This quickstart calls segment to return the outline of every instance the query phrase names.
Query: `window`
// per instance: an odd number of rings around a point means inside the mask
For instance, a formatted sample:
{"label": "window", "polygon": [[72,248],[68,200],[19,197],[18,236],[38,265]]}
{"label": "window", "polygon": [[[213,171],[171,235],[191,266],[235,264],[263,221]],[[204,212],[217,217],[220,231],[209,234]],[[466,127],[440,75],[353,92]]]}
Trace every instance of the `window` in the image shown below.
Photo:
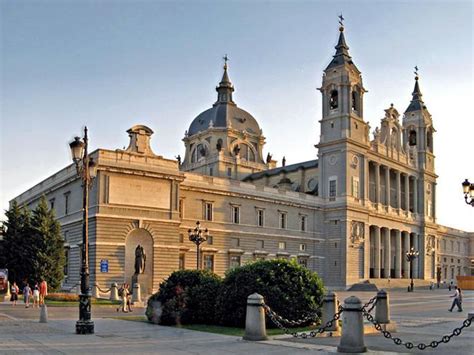
{"label": "window", "polygon": [[238,206],[233,206],[231,207],[232,219],[232,223],[237,224],[241,223],[240,222],[240,207]]}
{"label": "window", "polygon": [[179,270],[184,270],[185,268],[185,255],[184,253],[180,253],[179,256]]}
{"label": "window", "polygon": [[256,249],[258,249],[263,250],[264,248],[264,240],[257,240],[256,243]]}
{"label": "window", "polygon": [[241,256],[239,255],[230,255],[229,264],[229,268],[233,268],[241,266]]}
{"label": "window", "polygon": [[307,268],[308,266],[308,258],[306,257],[298,257],[297,262],[298,260],[298,264],[302,266]]}
{"label": "window", "polygon": [[50,204],[50,208],[51,210],[54,209],[55,202],[55,198],[53,198],[49,200]]}
{"label": "window", "polygon": [[416,140],[417,142],[416,132],[415,130],[411,130],[409,133],[409,144],[410,146],[414,146],[417,144]]}
{"label": "window", "polygon": [[204,205],[204,219],[208,221],[212,221],[213,219],[213,204],[209,202],[205,202]]}
{"label": "window", "polygon": [[213,236],[207,236],[207,241],[206,241],[208,245],[213,245]]}
{"label": "window", "polygon": [[204,269],[207,270],[214,271],[214,255],[204,255]]}
{"label": "window", "polygon": [[231,247],[239,247],[240,245],[240,239],[238,238],[231,238]]}
{"label": "window", "polygon": [[213,176],[213,168],[211,167],[209,171],[209,175],[212,176]]}
{"label": "window", "polygon": [[300,230],[304,232],[305,230],[306,232],[306,216],[302,215],[300,218]]}
{"label": "window", "polygon": [[228,168],[227,171],[227,176],[230,177],[232,176],[232,168]]}
{"label": "window", "polygon": [[302,251],[306,251],[306,244],[302,243],[301,243],[299,247],[299,250]]}
{"label": "window", "polygon": [[337,109],[338,107],[338,91],[336,90],[332,90],[330,93],[329,105],[331,110]]}
{"label": "window", "polygon": [[281,229],[286,229],[287,225],[287,216],[286,212],[280,212],[279,215],[279,225]]}
{"label": "window", "polygon": [[460,252],[460,246],[461,248],[460,242],[457,242],[457,251]]}
{"label": "window", "polygon": [[[359,94],[356,90],[352,91],[352,110],[358,112],[359,110]],[[357,126],[356,127],[357,129]]]}
{"label": "window", "polygon": [[352,177],[352,196],[356,198],[359,198],[359,179],[356,177]]}
{"label": "window", "polygon": [[262,227],[264,226],[264,210],[260,209],[257,209],[257,226]]}
{"label": "window", "polygon": [[336,197],[337,191],[336,179],[330,179],[329,182],[329,200],[331,201],[335,201]]}
{"label": "window", "polygon": [[453,251],[454,251],[454,241],[450,241],[450,250]]}
{"label": "window", "polygon": [[64,277],[66,278],[68,277],[69,263],[69,249],[67,246],[64,250],[65,260],[63,268]]}
{"label": "window", "polygon": [[180,199],[179,202],[178,208],[179,212],[179,218],[184,218],[184,199]]}
{"label": "window", "polygon": [[70,199],[70,192],[66,192],[64,195],[65,207],[65,215],[68,215],[70,211],[70,205],[69,207]]}
{"label": "window", "polygon": [[285,250],[286,248],[286,242],[279,242],[278,245],[278,249],[281,250]]}

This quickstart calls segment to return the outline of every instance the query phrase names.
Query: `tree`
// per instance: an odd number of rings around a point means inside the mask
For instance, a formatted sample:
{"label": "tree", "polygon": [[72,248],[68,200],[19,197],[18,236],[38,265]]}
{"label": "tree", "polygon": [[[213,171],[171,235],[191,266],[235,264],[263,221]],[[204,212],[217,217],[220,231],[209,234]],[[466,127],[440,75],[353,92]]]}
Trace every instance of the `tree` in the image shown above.
{"label": "tree", "polygon": [[32,281],[37,281],[46,280],[52,290],[59,288],[61,282],[64,277],[63,273],[65,260],[64,251],[64,242],[60,233],[60,223],[56,220],[54,211],[48,208],[46,199],[43,195],[39,203],[33,212],[31,223],[31,231],[33,244],[35,248],[35,256],[32,260],[32,272],[31,277]]}
{"label": "tree", "polygon": [[3,242],[0,247],[0,266],[5,266],[9,271],[9,282],[15,281],[20,286],[26,281],[31,284],[45,279],[53,290],[58,288],[64,276],[63,267],[65,262],[63,241],[60,232],[60,226],[55,217],[54,211],[50,210],[44,195],[32,214],[27,206],[20,206],[14,201],[6,214],[7,220],[4,224],[6,228]]}
{"label": "tree", "polygon": [[29,262],[32,256],[32,250],[30,237],[31,221],[31,215],[30,211],[27,207],[18,205],[14,200],[10,208],[5,213],[7,219],[4,223],[5,232],[3,241],[0,252],[0,265],[5,266],[9,271],[9,278],[10,282],[16,282],[20,285],[26,279],[28,279],[32,271],[32,268]]}

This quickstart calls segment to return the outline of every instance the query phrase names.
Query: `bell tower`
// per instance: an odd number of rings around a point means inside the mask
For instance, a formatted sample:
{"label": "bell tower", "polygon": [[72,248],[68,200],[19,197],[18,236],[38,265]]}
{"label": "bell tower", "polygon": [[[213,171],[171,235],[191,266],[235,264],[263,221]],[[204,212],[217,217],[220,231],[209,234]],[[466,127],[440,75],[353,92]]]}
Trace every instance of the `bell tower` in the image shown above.
{"label": "bell tower", "polygon": [[[349,53],[349,48],[345,40],[343,18],[341,14],[339,24],[339,38],[335,47],[336,51],[331,61],[324,71],[322,81],[322,85],[319,89],[322,95],[322,118],[320,122],[321,134],[318,149],[320,172],[320,196],[331,201],[344,196],[351,195],[361,199],[365,192],[357,186],[363,187],[363,156],[369,145],[369,125],[363,120],[363,95],[367,92],[363,86],[361,73],[354,63]],[[349,166],[355,167],[349,172],[344,169]],[[354,191],[354,181],[356,186]]]}

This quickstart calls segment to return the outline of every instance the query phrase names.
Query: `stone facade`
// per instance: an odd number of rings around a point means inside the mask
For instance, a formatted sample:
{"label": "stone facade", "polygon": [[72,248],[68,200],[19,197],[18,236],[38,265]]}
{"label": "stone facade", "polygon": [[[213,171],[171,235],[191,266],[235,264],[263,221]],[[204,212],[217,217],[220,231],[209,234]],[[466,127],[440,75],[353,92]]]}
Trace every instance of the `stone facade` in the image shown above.
{"label": "stone facade", "polygon": [[[232,97],[233,89],[225,64],[223,77],[217,89],[218,99],[212,108],[197,116],[184,136],[186,151],[183,161],[166,159],[152,152],[149,144],[153,131],[145,126],[135,126],[128,130],[131,145],[125,150],[97,150],[91,153],[98,165],[98,173],[90,192],[89,229],[91,281],[105,287],[112,282],[130,282],[134,271],[134,252],[137,245],[142,245],[147,256],[144,273],[140,278],[143,293],[150,295],[173,270],[196,267],[196,248],[188,239],[188,229],[193,229],[197,220],[210,231],[211,237],[202,246],[201,267],[211,269],[221,275],[230,268],[263,258],[294,258],[301,264],[319,273],[327,286],[342,287],[368,279],[378,282],[384,279],[408,278],[410,274],[419,279],[436,281],[437,275],[448,281],[459,275],[471,275],[474,256],[474,234],[438,225],[436,221],[436,182],[432,119],[423,101],[417,77],[412,99],[400,123],[398,111],[392,106],[386,109],[381,124],[370,138],[368,122],[363,117],[364,92],[361,74],[350,57],[341,25],[336,53],[324,73],[321,88],[323,107],[317,159],[277,168],[270,154],[262,155],[265,139],[257,122],[249,113],[237,107]],[[82,239],[82,188],[74,166],[70,165],[15,198],[17,202],[34,207],[42,194],[46,195],[62,226],[68,260],[63,288],[70,288],[80,281],[80,254]],[[404,253],[412,247],[420,251],[420,256],[411,266],[405,260]],[[101,261],[107,261],[109,271],[101,272]]]}

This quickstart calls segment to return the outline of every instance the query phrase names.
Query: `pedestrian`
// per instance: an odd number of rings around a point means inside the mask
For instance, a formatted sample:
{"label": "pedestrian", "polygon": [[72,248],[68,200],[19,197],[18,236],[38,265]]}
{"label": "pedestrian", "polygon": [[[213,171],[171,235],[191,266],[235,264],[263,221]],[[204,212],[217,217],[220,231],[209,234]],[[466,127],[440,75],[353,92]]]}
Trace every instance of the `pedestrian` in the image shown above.
{"label": "pedestrian", "polygon": [[453,287],[454,283],[452,279],[451,280],[449,284],[448,290],[449,290],[450,292]]}
{"label": "pedestrian", "polygon": [[30,297],[32,293],[31,289],[28,283],[26,283],[25,287],[23,289],[23,294],[25,306],[25,308],[29,308],[30,298]]}
{"label": "pedestrian", "polygon": [[10,290],[11,296],[10,301],[12,302],[12,306],[16,306],[18,298],[19,290],[18,286],[17,286],[16,282],[13,282],[13,283]]}
{"label": "pedestrian", "polygon": [[455,287],[455,294],[449,296],[454,298],[450,309],[449,310],[451,313],[455,305],[458,307],[458,311],[460,312],[464,311],[462,309],[462,294],[461,289],[456,286]]}
{"label": "pedestrian", "polygon": [[129,283],[125,284],[126,296],[126,304],[128,312],[133,312],[133,310],[131,308],[131,301],[130,297],[131,293],[129,287]]}
{"label": "pedestrian", "polygon": [[118,292],[118,294],[122,301],[120,305],[117,309],[117,313],[121,308],[122,312],[123,312],[127,313],[128,311],[126,310],[127,306],[127,297],[126,292],[127,292],[125,288],[125,283],[123,283],[119,289]]}
{"label": "pedestrian", "polygon": [[434,286],[434,284],[431,280],[430,284],[429,288],[431,289],[429,290],[433,290]]}
{"label": "pedestrian", "polygon": [[46,297],[48,293],[48,289],[46,280],[43,279],[40,284],[39,287],[39,304],[42,305],[44,304],[45,298]]}
{"label": "pedestrian", "polygon": [[35,283],[35,285],[33,289],[33,308],[38,307],[39,307],[40,295],[39,287],[38,283]]}

